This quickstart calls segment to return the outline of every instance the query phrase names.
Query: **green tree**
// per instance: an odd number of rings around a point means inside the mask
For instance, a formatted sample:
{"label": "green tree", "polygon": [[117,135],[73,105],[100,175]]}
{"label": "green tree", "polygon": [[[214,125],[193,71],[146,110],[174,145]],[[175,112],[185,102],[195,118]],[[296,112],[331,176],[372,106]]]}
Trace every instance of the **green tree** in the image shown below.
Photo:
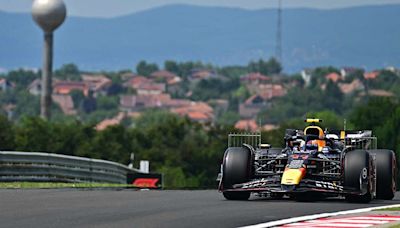
{"label": "green tree", "polygon": [[137,66],[136,69],[136,70],[139,75],[148,76],[152,74],[154,72],[159,70],[158,65],[154,63],[148,63],[145,61],[140,61]]}
{"label": "green tree", "polygon": [[224,113],[218,118],[217,123],[224,126],[233,126],[236,122],[240,120],[240,117],[238,113],[236,112],[229,111]]}
{"label": "green tree", "polygon": [[337,113],[342,113],[343,109],[342,105],[344,100],[344,95],[340,89],[337,84],[329,80],[326,86],[324,93],[324,97],[323,106],[327,109],[333,110]]}
{"label": "green tree", "polygon": [[34,72],[30,70],[18,69],[19,70],[11,71],[6,75],[7,79],[14,83],[17,87],[16,89],[26,89],[27,86],[36,79],[40,78],[40,72]]}
{"label": "green tree", "polygon": [[16,129],[16,134],[15,138],[16,148],[17,151],[36,152],[55,152],[50,150],[52,146],[54,137],[52,130],[51,123],[44,120],[38,117],[28,117],[22,119]]}
{"label": "green tree", "polygon": [[258,72],[265,75],[269,75],[280,74],[282,70],[282,67],[280,63],[274,58],[271,58],[267,61],[262,60],[264,59],[257,60],[259,61],[251,61],[248,66],[249,71],[252,72]]}
{"label": "green tree", "polygon": [[14,150],[15,146],[15,132],[13,124],[8,120],[6,116],[2,115],[0,115],[0,129],[1,127],[0,136],[0,150],[3,151],[10,151]]}
{"label": "green tree", "polygon": [[119,106],[119,97],[117,96],[99,96],[97,99],[97,109],[102,110],[117,110]]}
{"label": "green tree", "polygon": [[80,109],[82,107],[83,103],[84,99],[85,101],[85,96],[81,90],[72,90],[70,94],[72,98],[74,105],[74,106],[76,109]]}
{"label": "green tree", "polygon": [[54,72],[55,77],[60,79],[65,80],[77,81],[81,80],[80,71],[78,67],[74,64],[70,63],[64,65],[59,69]]}
{"label": "green tree", "polygon": [[177,62],[170,60],[166,60],[168,61],[165,61],[164,65],[164,69],[171,72],[176,74],[180,74],[180,72],[179,67]]}

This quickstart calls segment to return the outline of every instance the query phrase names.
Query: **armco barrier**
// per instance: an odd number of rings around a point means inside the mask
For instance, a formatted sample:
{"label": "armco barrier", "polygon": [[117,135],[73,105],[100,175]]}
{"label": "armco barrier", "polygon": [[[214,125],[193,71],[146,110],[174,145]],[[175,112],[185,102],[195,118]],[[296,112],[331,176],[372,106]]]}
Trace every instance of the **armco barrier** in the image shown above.
{"label": "armco barrier", "polygon": [[81,182],[94,182],[127,184],[127,173],[140,173],[140,171],[136,169],[131,169],[124,165],[117,163],[103,160],[46,153],[20,152],[0,152],[0,182],[19,181],[30,181],[35,182],[39,181],[54,182],[72,182],[76,183]]}

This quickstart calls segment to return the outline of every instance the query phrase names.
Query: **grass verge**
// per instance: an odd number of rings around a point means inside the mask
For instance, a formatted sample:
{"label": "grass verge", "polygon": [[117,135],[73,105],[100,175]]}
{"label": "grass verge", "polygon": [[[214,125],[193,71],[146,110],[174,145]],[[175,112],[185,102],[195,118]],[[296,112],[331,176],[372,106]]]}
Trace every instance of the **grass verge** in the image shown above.
{"label": "grass verge", "polygon": [[396,207],[392,208],[388,208],[376,210],[377,211],[400,211],[400,207]]}
{"label": "grass verge", "polygon": [[41,182],[2,182],[4,183],[0,183],[0,189],[46,189],[67,188],[135,188],[134,186],[125,184],[120,184],[98,183],[61,183]]}

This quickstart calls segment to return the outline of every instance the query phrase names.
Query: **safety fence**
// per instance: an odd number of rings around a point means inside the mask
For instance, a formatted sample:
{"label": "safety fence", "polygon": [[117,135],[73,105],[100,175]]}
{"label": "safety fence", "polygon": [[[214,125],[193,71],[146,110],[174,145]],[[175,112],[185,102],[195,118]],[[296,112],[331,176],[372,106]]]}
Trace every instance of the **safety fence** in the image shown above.
{"label": "safety fence", "polygon": [[18,181],[19,182],[25,181],[30,182],[70,182],[74,183],[87,182],[112,183],[126,184],[128,173],[140,173],[140,171],[136,169],[132,169],[124,165],[117,163],[103,160],[47,153],[25,152],[0,152],[0,182]]}

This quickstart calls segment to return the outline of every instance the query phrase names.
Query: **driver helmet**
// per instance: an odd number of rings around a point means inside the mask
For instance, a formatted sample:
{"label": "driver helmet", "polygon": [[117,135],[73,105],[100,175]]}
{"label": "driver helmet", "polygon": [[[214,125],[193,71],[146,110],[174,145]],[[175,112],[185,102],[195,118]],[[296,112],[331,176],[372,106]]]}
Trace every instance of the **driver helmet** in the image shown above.
{"label": "driver helmet", "polygon": [[306,146],[306,150],[318,150],[318,144],[317,140],[311,140],[307,142]]}

